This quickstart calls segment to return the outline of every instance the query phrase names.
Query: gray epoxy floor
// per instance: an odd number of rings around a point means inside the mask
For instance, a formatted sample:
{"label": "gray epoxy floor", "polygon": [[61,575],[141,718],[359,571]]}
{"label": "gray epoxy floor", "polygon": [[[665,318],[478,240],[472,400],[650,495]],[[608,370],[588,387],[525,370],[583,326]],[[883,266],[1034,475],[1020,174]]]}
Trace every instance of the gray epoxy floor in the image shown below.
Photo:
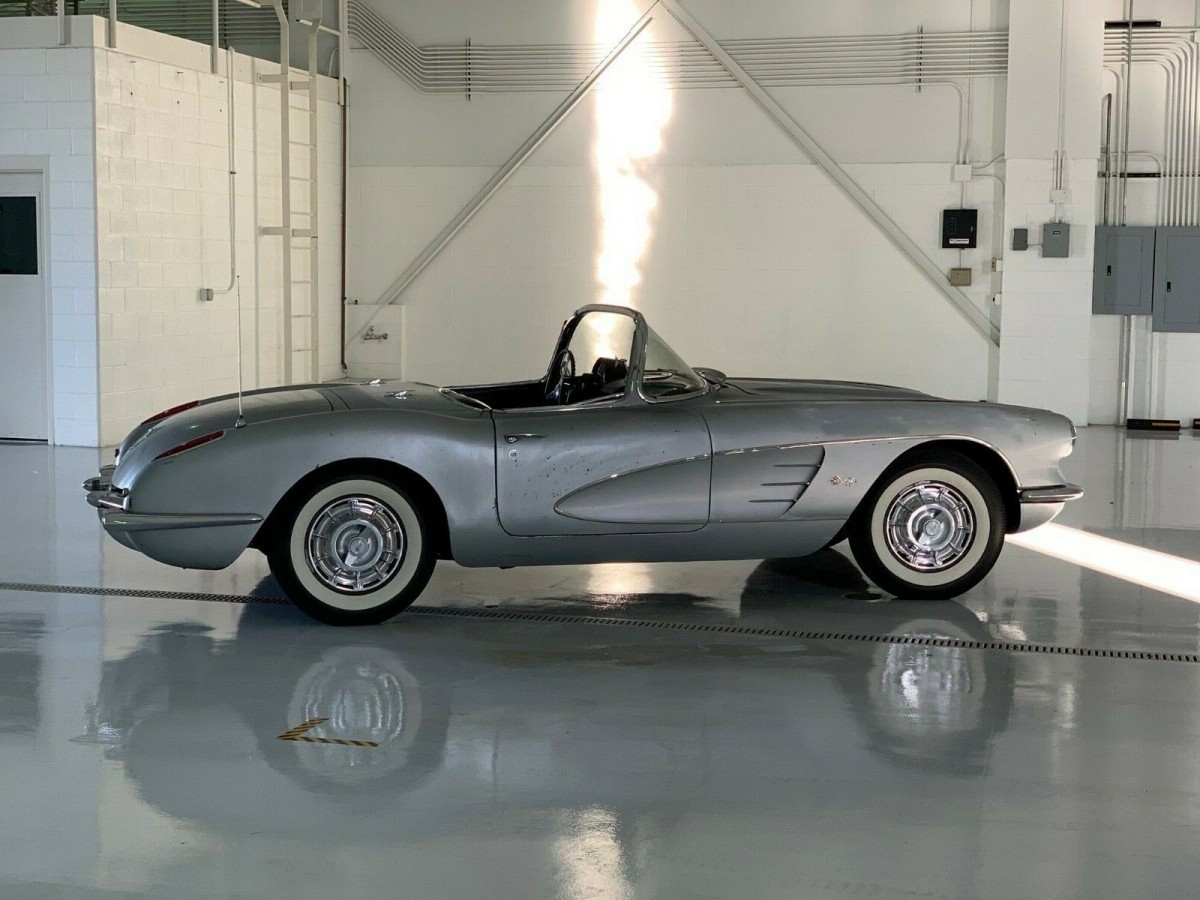
{"label": "gray epoxy floor", "polygon": [[[1196,897],[1200,870],[1200,665],[612,626],[408,616],[374,629],[325,629],[284,606],[0,590],[0,896],[7,897],[816,897]],[[1200,604],[1010,545],[993,575],[956,604],[906,603],[877,595],[838,549],[803,561],[471,571],[443,564],[421,604],[645,619],[1176,652],[1200,652]],[[0,446],[8,513],[0,530],[0,581],[276,596],[278,590],[255,553],[218,574],[168,570],[103,538],[77,484],[98,465],[93,451]],[[1088,428],[1065,470],[1089,491],[1062,519],[1065,525],[1200,561],[1200,441]],[[310,736],[376,742],[376,748],[278,741],[277,735],[315,716],[329,719]]]}

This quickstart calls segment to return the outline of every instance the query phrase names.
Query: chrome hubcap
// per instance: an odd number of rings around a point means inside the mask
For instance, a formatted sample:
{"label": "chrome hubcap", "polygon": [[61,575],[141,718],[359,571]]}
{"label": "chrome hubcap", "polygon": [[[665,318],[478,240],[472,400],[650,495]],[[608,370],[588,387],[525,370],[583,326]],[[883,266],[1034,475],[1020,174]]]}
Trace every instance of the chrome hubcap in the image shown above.
{"label": "chrome hubcap", "polygon": [[340,498],[326,506],[317,514],[309,528],[305,549],[306,561],[314,575],[330,588],[343,593],[362,593],[376,589],[393,577],[403,561],[405,546],[404,529],[394,511],[376,499],[362,496]]}
{"label": "chrome hubcap", "polygon": [[941,571],[957,563],[970,548],[976,525],[974,511],[962,493],[947,483],[926,481],[909,486],[894,499],[887,509],[884,526],[887,545],[894,556],[906,566],[924,572]]}

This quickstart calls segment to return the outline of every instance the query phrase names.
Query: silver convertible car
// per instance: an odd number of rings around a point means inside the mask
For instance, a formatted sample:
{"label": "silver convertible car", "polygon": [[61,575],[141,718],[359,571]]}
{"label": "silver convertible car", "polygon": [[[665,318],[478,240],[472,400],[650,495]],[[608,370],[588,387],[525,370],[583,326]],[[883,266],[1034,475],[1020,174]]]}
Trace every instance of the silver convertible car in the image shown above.
{"label": "silver convertible car", "polygon": [[198,401],[157,414],[134,430],[118,448],[116,462],[84,485],[106,531],[122,544],[175,567],[225,568],[250,546],[264,553],[282,588],[302,610],[333,625],[378,623],[408,607],[425,587],[439,557],[470,567],[799,557],[847,538],[861,569],[881,588],[900,597],[953,598],[979,582],[994,566],[1006,535],[1049,522],[1081,489],[1065,482],[1058,463],[1072,451],[1076,431],[1066,418],[1043,410],[935,398],[912,390],[858,383],[740,378],[686,365],[632,308],[584,306],[563,325],[546,374],[537,380],[450,388],[417,383],[320,384],[261,390],[235,396]]}

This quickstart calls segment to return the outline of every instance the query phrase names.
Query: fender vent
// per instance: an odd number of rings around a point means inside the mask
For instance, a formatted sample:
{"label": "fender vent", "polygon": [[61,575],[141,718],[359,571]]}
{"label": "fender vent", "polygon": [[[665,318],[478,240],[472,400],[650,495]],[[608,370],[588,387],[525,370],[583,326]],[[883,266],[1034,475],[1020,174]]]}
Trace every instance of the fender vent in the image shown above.
{"label": "fender vent", "polygon": [[[769,628],[712,623],[675,622],[569,614],[537,613],[528,611],[448,607],[412,606],[403,615],[467,619],[476,619],[652,629],[746,636],[901,645],[1120,660],[1149,661],[1194,664],[1200,663],[1200,653],[1187,653],[1078,647],[1067,645],[962,639],[922,634],[876,634],[810,629]],[[81,595],[283,605],[291,603],[285,598],[227,594],[0,582],[0,590]]]}

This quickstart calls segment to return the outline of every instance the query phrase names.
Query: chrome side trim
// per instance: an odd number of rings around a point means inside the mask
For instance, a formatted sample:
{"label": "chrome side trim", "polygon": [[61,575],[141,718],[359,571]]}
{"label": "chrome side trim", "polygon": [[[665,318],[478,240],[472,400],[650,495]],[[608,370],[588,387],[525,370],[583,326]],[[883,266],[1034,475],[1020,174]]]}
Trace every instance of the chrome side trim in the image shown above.
{"label": "chrome side trim", "polygon": [[1071,484],[1058,485],[1034,488],[1023,488],[1018,490],[1018,499],[1021,504],[1063,503],[1083,497],[1084,491],[1079,486]]}
{"label": "chrome side trim", "polygon": [[124,533],[146,531],[217,527],[260,524],[264,517],[254,514],[168,514],[132,513],[121,510],[106,509],[101,511],[100,516],[103,527],[109,532]]}

